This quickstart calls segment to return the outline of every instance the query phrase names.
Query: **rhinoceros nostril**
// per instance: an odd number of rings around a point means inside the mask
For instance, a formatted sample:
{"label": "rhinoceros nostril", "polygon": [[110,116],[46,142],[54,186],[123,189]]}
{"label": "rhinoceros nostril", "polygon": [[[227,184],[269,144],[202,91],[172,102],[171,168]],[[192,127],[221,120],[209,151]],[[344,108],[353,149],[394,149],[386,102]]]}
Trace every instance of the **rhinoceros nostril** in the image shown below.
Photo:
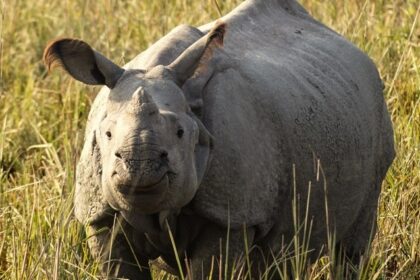
{"label": "rhinoceros nostril", "polygon": [[169,154],[165,151],[161,152],[161,156],[160,154],[161,159],[167,159],[168,155]]}
{"label": "rhinoceros nostril", "polygon": [[120,159],[122,159],[122,157],[120,153],[119,152],[115,152],[115,156]]}

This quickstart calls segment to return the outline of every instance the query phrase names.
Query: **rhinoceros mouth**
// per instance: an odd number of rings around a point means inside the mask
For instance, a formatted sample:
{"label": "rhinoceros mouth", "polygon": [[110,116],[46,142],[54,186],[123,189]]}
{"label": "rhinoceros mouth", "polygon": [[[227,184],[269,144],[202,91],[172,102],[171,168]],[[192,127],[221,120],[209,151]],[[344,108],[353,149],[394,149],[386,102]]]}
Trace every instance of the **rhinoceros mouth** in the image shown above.
{"label": "rhinoceros mouth", "polygon": [[157,182],[147,186],[140,186],[142,187],[127,185],[120,185],[116,186],[116,191],[124,195],[125,196],[134,196],[155,195],[159,195],[165,192],[168,187],[170,183],[170,174],[166,173],[157,181]]}

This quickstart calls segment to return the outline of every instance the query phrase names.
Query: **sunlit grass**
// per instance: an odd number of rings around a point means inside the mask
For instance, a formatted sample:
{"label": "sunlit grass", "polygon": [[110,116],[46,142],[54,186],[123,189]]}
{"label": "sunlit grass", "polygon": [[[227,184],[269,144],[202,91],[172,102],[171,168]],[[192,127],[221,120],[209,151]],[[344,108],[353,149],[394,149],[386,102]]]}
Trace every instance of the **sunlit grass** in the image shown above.
{"label": "sunlit grass", "polygon": [[[48,76],[41,62],[43,48],[49,40],[63,35],[82,38],[118,63],[123,64],[180,23],[199,25],[213,20],[237,6],[240,0],[217,1],[211,0],[175,0],[167,1],[101,0],[97,1],[75,0],[60,1],[56,0],[0,0],[0,35],[1,39],[0,60],[0,279],[96,279],[98,266],[89,254],[83,229],[72,215],[72,197],[75,167],[83,141],[84,127],[92,100],[98,88],[89,88],[57,73]],[[394,125],[397,157],[383,184],[378,219],[378,232],[373,241],[370,258],[360,274],[360,279],[415,279],[420,273],[420,26],[419,0],[301,0],[302,4],[317,18],[352,41],[376,62],[386,87],[385,95]],[[309,279],[331,279],[329,258],[323,258],[307,272]],[[160,280],[164,273],[155,273]]]}

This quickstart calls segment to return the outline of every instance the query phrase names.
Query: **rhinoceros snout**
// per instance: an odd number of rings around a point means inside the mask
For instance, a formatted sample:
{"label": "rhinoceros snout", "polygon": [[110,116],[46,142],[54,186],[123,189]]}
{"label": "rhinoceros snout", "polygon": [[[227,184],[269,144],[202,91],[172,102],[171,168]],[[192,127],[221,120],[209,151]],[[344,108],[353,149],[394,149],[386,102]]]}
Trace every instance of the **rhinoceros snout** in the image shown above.
{"label": "rhinoceros snout", "polygon": [[150,150],[134,153],[121,150],[115,151],[115,165],[111,176],[114,184],[118,190],[124,193],[130,193],[140,191],[143,189],[147,189],[161,182],[168,172],[168,152],[164,150]]}

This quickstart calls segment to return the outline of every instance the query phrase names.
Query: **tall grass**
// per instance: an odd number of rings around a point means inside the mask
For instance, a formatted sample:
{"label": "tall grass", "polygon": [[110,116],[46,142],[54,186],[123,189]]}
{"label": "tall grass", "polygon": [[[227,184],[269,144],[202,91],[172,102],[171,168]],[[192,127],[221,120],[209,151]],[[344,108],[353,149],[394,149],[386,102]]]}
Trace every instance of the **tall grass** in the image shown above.
{"label": "tall grass", "polygon": [[[170,0],[166,1],[104,0],[93,1],[89,0],[0,0],[0,237],[0,279],[97,279],[98,264],[90,257],[83,228],[78,224],[72,214],[72,197],[75,167],[83,140],[83,130],[92,100],[98,88],[89,88],[57,73],[48,76],[41,62],[43,48],[50,39],[62,36],[72,36],[84,39],[118,63],[123,64],[179,23],[198,25],[216,19],[236,6],[241,0]],[[383,184],[378,218],[379,230],[372,242],[371,255],[360,274],[360,279],[414,279],[420,275],[420,27],[418,0],[301,0],[302,4],[317,18],[348,38],[367,53],[376,62],[386,86],[385,95],[394,125],[397,156]],[[329,258],[323,258],[304,276],[309,279],[332,279],[328,266]],[[157,273],[157,278],[163,279],[164,273]]]}

